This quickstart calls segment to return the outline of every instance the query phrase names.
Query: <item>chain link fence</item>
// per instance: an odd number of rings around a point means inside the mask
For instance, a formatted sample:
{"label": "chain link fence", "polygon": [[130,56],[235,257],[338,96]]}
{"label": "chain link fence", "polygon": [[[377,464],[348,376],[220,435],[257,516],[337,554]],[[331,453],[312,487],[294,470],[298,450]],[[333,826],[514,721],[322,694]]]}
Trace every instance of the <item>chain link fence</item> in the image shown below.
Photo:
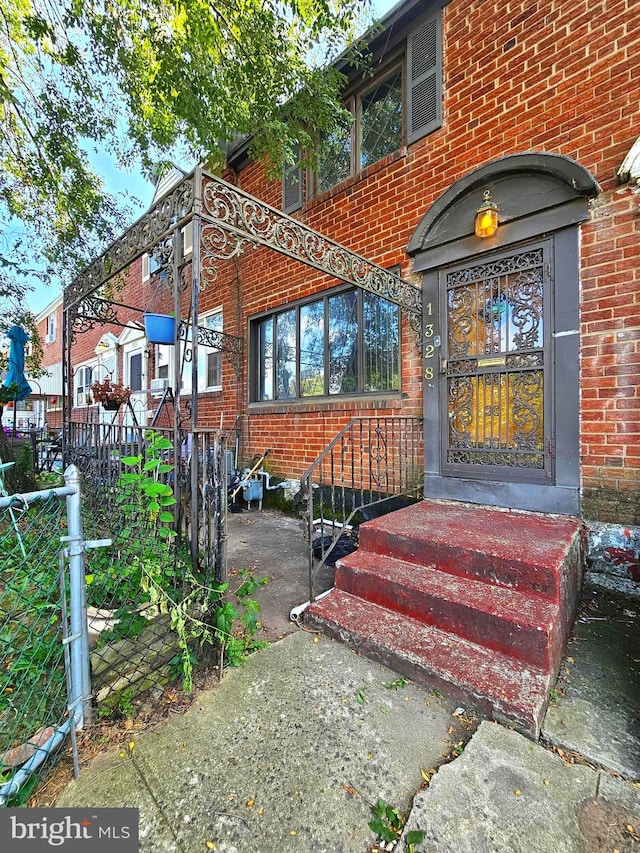
{"label": "chain link fence", "polygon": [[61,488],[11,497],[0,497],[0,552],[2,556],[0,575],[0,804],[22,805],[37,781],[37,770],[64,739],[82,724],[82,709],[78,701],[83,691],[83,684],[74,683],[71,668],[71,653],[78,659],[80,637],[73,645],[70,620],[71,595],[69,589],[67,552],[61,542],[72,538],[73,526],[68,524],[68,513],[74,505],[79,523],[79,499],[73,504],[72,496],[77,498],[77,484]]}
{"label": "chain link fence", "polygon": [[[176,463],[172,440],[159,432],[127,433],[127,440],[108,431],[82,430],[72,463],[66,471],[67,486],[36,493],[0,498],[0,550],[3,555],[0,592],[0,805],[24,803],[38,778],[32,773],[70,735],[77,773],[78,769],[75,730],[97,717],[130,717],[148,698],[149,691],[179,679],[190,691],[194,661],[215,663],[216,669],[240,662],[254,639],[257,608],[249,596],[262,581],[244,580],[232,601],[226,595],[224,552],[227,479],[224,439],[213,434],[193,437]],[[198,559],[194,564],[191,531],[196,529],[195,548]]]}

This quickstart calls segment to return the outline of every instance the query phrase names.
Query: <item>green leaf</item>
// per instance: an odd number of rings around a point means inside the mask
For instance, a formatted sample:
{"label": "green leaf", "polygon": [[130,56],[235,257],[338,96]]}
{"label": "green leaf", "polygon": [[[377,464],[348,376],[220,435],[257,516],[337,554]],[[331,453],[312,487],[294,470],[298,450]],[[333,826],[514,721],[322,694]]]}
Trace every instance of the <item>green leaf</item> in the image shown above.
{"label": "green leaf", "polygon": [[137,456],[132,456],[122,457],[120,461],[125,465],[130,466],[136,466],[140,464],[142,460],[142,454]]}
{"label": "green leaf", "polygon": [[382,799],[378,799],[376,805],[372,807],[372,810],[375,815],[381,818],[385,816],[386,808],[386,803]]}
{"label": "green leaf", "polygon": [[406,835],[404,840],[406,844],[410,845],[421,844],[424,840],[425,836],[425,832],[421,830],[410,830]]}

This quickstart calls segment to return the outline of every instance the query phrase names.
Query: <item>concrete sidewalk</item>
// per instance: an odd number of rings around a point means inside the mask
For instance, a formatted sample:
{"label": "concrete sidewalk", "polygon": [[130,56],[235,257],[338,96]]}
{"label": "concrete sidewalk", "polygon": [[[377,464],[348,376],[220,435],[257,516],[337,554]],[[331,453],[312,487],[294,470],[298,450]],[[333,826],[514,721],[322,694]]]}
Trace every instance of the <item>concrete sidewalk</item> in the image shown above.
{"label": "concrete sidewalk", "polygon": [[[57,805],[67,807],[133,806],[140,809],[141,851],[202,851],[208,848],[223,853],[358,853],[369,851],[376,838],[368,828],[372,805],[379,799],[406,813],[423,781],[422,771],[435,768],[465,739],[465,723],[447,700],[412,683],[400,688],[394,673],[364,659],[338,643],[300,631],[253,655],[244,668],[229,672],[218,687],[201,695],[186,714],[136,738],[134,747],[97,757],[63,793]],[[565,764],[556,754],[495,723],[483,722],[460,756],[437,770],[428,788],[416,797],[407,827],[425,831],[425,841],[416,849],[436,853],[468,853],[631,851],[635,832],[640,828],[640,788],[585,765]]]}
{"label": "concrete sidewalk", "polygon": [[[398,682],[396,674],[356,654],[343,645],[295,628],[287,619],[290,608],[306,600],[306,546],[297,521],[272,513],[245,513],[229,519],[229,570],[251,567],[272,581],[260,591],[264,632],[273,645],[251,657],[244,668],[228,671],[219,686],[200,695],[184,716],[176,716],[156,730],[137,735],[134,747],[98,756],[64,792],[58,806],[135,806],[141,810],[141,851],[213,851],[233,853],[366,853],[377,839],[367,827],[378,799],[410,815],[406,828],[424,831],[424,841],[413,850],[434,853],[548,853],[638,852],[640,842],[640,759],[638,705],[640,615],[638,603],[627,602],[614,614],[593,590],[571,640],[543,735],[557,752],[494,723],[482,722],[468,744],[462,748],[478,721],[426,687]],[[394,849],[411,853],[402,841]],[[423,771],[432,779],[426,788]]]}
{"label": "concrete sidewalk", "polygon": [[58,806],[132,806],[140,808],[142,851],[202,851],[209,840],[216,851],[256,853],[364,851],[374,838],[367,825],[372,818],[371,807],[380,798],[406,812],[421,781],[421,769],[433,769],[463,736],[463,724],[444,699],[412,684],[396,690],[395,674],[359,656],[337,643],[301,630],[253,655],[244,668],[229,671],[218,687],[201,695],[183,717],[174,717],[162,727],[137,738],[131,756],[124,743],[122,752],[97,757],[64,792]]}

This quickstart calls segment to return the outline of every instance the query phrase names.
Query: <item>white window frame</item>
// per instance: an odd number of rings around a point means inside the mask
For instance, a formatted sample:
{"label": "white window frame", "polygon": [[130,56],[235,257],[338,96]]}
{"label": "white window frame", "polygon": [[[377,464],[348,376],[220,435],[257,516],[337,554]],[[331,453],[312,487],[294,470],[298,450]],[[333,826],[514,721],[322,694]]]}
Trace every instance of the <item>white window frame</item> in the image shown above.
{"label": "white window frame", "polygon": [[47,331],[45,337],[45,343],[49,344],[55,342],[56,338],[56,313],[51,313],[53,314],[48,315],[46,321],[47,327]]}
{"label": "white window frame", "polygon": [[[220,354],[221,350],[198,344],[198,393],[221,391],[223,386],[223,368],[221,363],[220,372],[220,383],[215,385],[207,385],[208,369],[207,371],[209,355]],[[176,347],[170,345],[157,344],[155,356],[154,378],[159,379],[160,356],[168,368],[168,386],[173,388],[175,368]],[[183,363],[180,392],[183,396],[191,394],[191,387],[192,367],[191,360],[182,360],[184,348],[191,349],[191,330],[189,327],[187,340],[180,340],[179,355],[182,364]],[[223,310],[220,306],[199,316],[198,325],[206,328],[213,317],[220,317],[218,332],[223,330]]]}
{"label": "white window frame", "polygon": [[[74,403],[74,408],[85,408],[92,405],[92,399],[87,402],[87,398],[91,396],[91,385],[95,380],[94,372],[99,365],[98,359],[95,359],[77,366],[74,371],[73,377]],[[79,383],[79,378],[83,371],[82,384]],[[87,379],[87,370],[88,372],[88,382]]]}
{"label": "white window frame", "polygon": [[[221,350],[202,345],[198,345],[198,389],[206,392],[222,390],[223,383],[222,378],[222,359]],[[211,328],[218,332],[223,332],[223,310],[222,306],[199,316],[199,325],[205,328]],[[220,359],[220,383],[215,385],[207,385],[209,358],[211,355],[217,355]],[[210,324],[213,318],[219,318],[219,329]]]}

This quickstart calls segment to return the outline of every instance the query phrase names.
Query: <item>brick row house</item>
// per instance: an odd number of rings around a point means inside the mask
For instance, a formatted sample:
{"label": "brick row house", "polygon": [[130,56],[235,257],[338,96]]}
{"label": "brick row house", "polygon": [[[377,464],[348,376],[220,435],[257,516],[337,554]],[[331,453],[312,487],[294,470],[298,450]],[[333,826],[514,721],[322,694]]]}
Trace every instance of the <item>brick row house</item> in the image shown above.
{"label": "brick row house", "polygon": [[[407,528],[445,526],[453,538],[507,524],[506,510],[530,511],[560,522],[560,550],[576,562],[583,520],[592,531],[611,523],[627,558],[620,573],[637,582],[640,459],[640,210],[637,141],[640,130],[640,20],[630,0],[485,2],[408,0],[395,6],[368,38],[372,61],[366,75],[345,65],[345,104],[354,117],[351,127],[325,141],[314,169],[289,169],[281,182],[270,180],[242,141],[229,151],[224,188],[201,169],[159,187],[150,215],[159,218],[165,190],[179,238],[168,255],[165,241],[145,254],[140,241],[109,293],[118,314],[119,325],[104,323],[75,335],[71,356],[73,419],[112,417],[93,404],[87,390],[94,378],[109,375],[131,387],[138,421],[147,421],[164,386],[176,387],[176,361],[191,345],[149,344],[140,312],[167,312],[177,305],[183,318],[215,333],[181,369],[185,399],[197,385],[195,417],[199,426],[235,428],[245,459],[270,447],[270,470],[283,477],[299,478],[350,419],[371,416],[424,418],[424,517],[408,515],[398,529],[372,535],[360,547],[399,565],[407,555],[391,553],[389,542]],[[560,611],[557,639],[524,663],[553,677],[577,600],[581,568],[560,564],[561,590],[546,589],[538,564],[535,583],[495,567],[483,569],[469,555],[437,570],[466,579],[471,598],[481,602],[486,581],[525,596],[505,609],[535,611],[540,598]],[[361,603],[357,589],[381,587],[363,563],[337,571],[337,592],[312,617],[342,633],[340,608],[380,625],[381,592]],[[495,628],[507,618],[497,612],[480,625],[494,656],[525,659],[524,626]],[[314,261],[313,234],[325,255],[334,242],[372,263],[361,287],[353,270]],[[70,305],[109,269],[118,253],[112,250],[64,295]],[[405,625],[438,610],[424,587],[408,596],[423,603],[401,614]],[[514,551],[530,540],[530,551],[554,537],[544,525],[512,539]],[[353,641],[398,665],[372,636]],[[531,717],[510,715],[522,728],[536,731],[542,704]],[[226,249],[217,241],[216,217],[226,218]],[[458,590],[444,608],[450,615],[465,597]],[[167,257],[181,273],[172,293]],[[446,504],[456,511],[444,521],[439,513]],[[448,626],[472,643],[462,626]],[[455,544],[438,542],[439,553]],[[251,206],[251,197],[270,207]]]}

